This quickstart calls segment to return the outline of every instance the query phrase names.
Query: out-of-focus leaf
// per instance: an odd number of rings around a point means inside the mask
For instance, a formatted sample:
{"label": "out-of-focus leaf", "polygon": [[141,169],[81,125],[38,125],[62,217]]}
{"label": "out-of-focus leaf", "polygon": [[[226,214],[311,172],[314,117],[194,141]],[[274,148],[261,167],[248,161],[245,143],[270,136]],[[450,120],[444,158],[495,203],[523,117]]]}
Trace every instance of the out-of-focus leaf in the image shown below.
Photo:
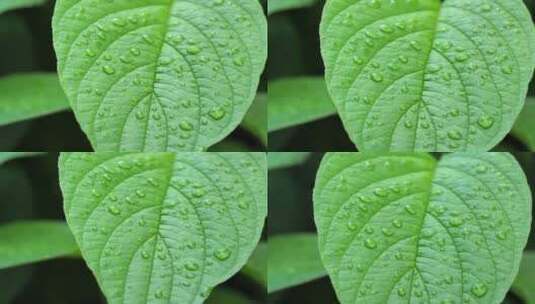
{"label": "out-of-focus leaf", "polygon": [[31,73],[29,74],[18,74],[6,77],[0,79],[0,125],[8,124],[50,114],[56,112],[69,109],[70,107],[61,87],[56,73]]}
{"label": "out-of-focus leaf", "polygon": [[3,163],[13,159],[25,157],[42,154],[43,153],[37,152],[0,152],[0,165],[3,164]]}
{"label": "out-of-focus leaf", "polygon": [[329,116],[336,113],[336,109],[329,96],[324,79],[317,77],[300,77],[298,78],[292,78],[276,80],[269,83],[268,96],[269,96],[268,121],[269,132],[274,131],[288,127],[309,122]]}
{"label": "out-of-focus leaf", "polygon": [[241,124],[242,129],[243,128],[258,138],[259,141],[265,146],[267,146],[267,98],[266,94],[261,93],[256,96],[256,98],[251,107],[248,111]]}
{"label": "out-of-focus leaf", "polygon": [[268,243],[269,256],[268,257],[268,292],[272,292],[311,281],[324,276],[327,274],[320,257],[316,234],[284,234],[269,238]]}
{"label": "out-of-focus leaf", "polygon": [[238,292],[231,289],[225,288],[216,288],[211,294],[205,303],[208,304],[251,304],[252,302],[244,295]]}
{"label": "out-of-focus leaf", "polygon": [[318,1],[316,0],[269,0],[268,3],[268,14],[270,15],[279,12],[287,10],[308,7],[313,5]]}
{"label": "out-of-focus leaf", "polygon": [[265,242],[260,242],[247,263],[242,269],[241,272],[254,280],[264,286],[266,286],[267,280],[267,267],[268,247]]}
{"label": "out-of-focus leaf", "polygon": [[75,242],[73,236],[65,222],[56,221],[19,221],[6,224],[0,226],[0,269],[46,260],[59,257],[73,255],[78,252],[78,247]]}
{"label": "out-of-focus leaf", "polygon": [[280,169],[298,165],[304,162],[310,154],[310,152],[268,152],[268,168],[271,170],[276,169]]}
{"label": "out-of-focus leaf", "polygon": [[514,282],[512,287],[513,291],[525,301],[525,304],[535,304],[535,290],[534,286],[535,278],[535,251],[526,251],[523,255],[519,272]]}
{"label": "out-of-focus leaf", "polygon": [[529,147],[530,151],[535,151],[535,98],[529,97],[526,101],[523,109],[520,113],[512,129],[511,133]]}
{"label": "out-of-focus leaf", "polygon": [[0,3],[0,14],[6,11],[11,10],[22,8],[30,7],[39,5],[43,4],[48,0],[1,0]]}

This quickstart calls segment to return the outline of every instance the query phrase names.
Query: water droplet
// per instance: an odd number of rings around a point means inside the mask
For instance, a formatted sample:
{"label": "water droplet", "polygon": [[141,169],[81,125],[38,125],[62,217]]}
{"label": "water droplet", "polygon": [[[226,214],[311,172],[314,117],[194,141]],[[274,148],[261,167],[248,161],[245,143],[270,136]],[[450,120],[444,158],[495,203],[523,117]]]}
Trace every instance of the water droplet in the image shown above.
{"label": "water droplet", "polygon": [[395,218],[392,222],[392,225],[396,228],[401,228],[402,226],[402,222],[400,220],[396,219]]}
{"label": "water droplet", "polygon": [[480,165],[476,167],[476,172],[480,174],[484,173],[486,172],[488,168],[484,165]]}
{"label": "water droplet", "polygon": [[226,111],[223,109],[219,107],[217,107],[213,109],[209,112],[209,116],[213,119],[216,120],[220,120],[226,115]]}
{"label": "water droplet", "polygon": [[189,131],[193,130],[193,128],[192,124],[186,121],[184,121],[179,124],[180,129],[182,129],[184,131]]}
{"label": "water droplet", "polygon": [[193,261],[190,261],[185,264],[185,268],[190,271],[196,271],[200,268],[199,267],[198,263],[197,263]]}
{"label": "water droplet", "polygon": [[145,191],[140,190],[136,190],[136,195],[141,198],[145,197],[146,196],[144,192]]}
{"label": "water droplet", "polygon": [[359,65],[363,64],[363,60],[359,57],[358,56],[354,56],[353,59],[353,61],[354,63]]}
{"label": "water droplet", "polygon": [[451,226],[456,227],[461,226],[464,222],[464,221],[462,217],[452,217],[451,219],[450,217],[449,223]]}
{"label": "water droplet", "polygon": [[481,283],[477,283],[472,287],[471,291],[473,295],[480,298],[484,296],[487,292],[488,290],[485,284]]}
{"label": "water droplet", "polygon": [[135,56],[139,56],[141,53],[141,51],[137,48],[132,48],[129,50],[131,54]]}
{"label": "water droplet", "polygon": [[195,55],[201,52],[201,50],[198,46],[194,45],[192,45],[187,48],[187,50],[188,54],[193,55]]}
{"label": "water droplet", "polygon": [[384,79],[382,75],[378,73],[372,73],[371,75],[371,79],[375,82],[379,83],[383,81]]}
{"label": "water droplet", "polygon": [[119,208],[115,206],[109,206],[108,208],[108,212],[111,214],[117,216],[115,215],[120,215],[121,212]]}
{"label": "water droplet", "polygon": [[111,75],[115,74],[115,69],[112,67],[108,65],[104,65],[102,69],[107,75]]}
{"label": "water droplet", "polygon": [[347,229],[351,231],[356,231],[358,227],[357,224],[352,221],[349,221],[347,224]]}
{"label": "water droplet", "polygon": [[408,64],[409,59],[405,56],[404,55],[400,55],[398,58],[399,61],[406,64],[407,62]]}
{"label": "water droplet", "polygon": [[420,44],[416,41],[415,42],[414,40],[410,42],[410,45],[414,50],[419,51],[421,50],[421,48]]}
{"label": "water droplet", "polygon": [[491,116],[487,115],[482,115],[478,120],[478,124],[481,128],[486,129],[487,129],[491,128],[494,123],[494,119]]}
{"label": "water droplet", "polygon": [[400,297],[404,297],[406,294],[406,290],[402,287],[400,288],[398,288],[397,293]]}
{"label": "water droplet", "polygon": [[507,238],[507,232],[503,230],[501,231],[499,231],[496,236],[498,236],[496,237],[500,240],[506,240]]}
{"label": "water droplet", "polygon": [[382,32],[387,33],[391,33],[395,30],[392,27],[387,24],[381,24],[383,25],[379,25],[381,26],[379,27]]}
{"label": "water droplet", "polygon": [[386,197],[388,193],[386,188],[379,187],[374,190],[374,194],[379,197]]}
{"label": "water droplet", "polygon": [[455,140],[460,140],[462,137],[462,135],[460,131],[456,130],[450,130],[447,134],[450,139]]}
{"label": "water droplet", "polygon": [[214,252],[214,255],[218,260],[223,261],[227,260],[230,256],[231,254],[230,250],[226,248],[221,248],[223,249],[219,249]]}
{"label": "water droplet", "polygon": [[366,239],[364,244],[366,248],[371,249],[375,249],[377,246],[377,244],[375,240],[371,239]]}
{"label": "water droplet", "polygon": [[502,66],[502,68],[501,69],[504,74],[512,74],[513,72],[513,70],[511,66]]}
{"label": "water droplet", "polygon": [[155,296],[158,300],[159,299],[163,298],[164,294],[163,290],[159,289],[155,292]]}
{"label": "water droplet", "polygon": [[89,57],[95,57],[96,55],[96,54],[93,50],[89,49],[88,48],[85,52],[86,56]]}
{"label": "water droplet", "polygon": [[416,213],[414,209],[413,210],[412,206],[408,205],[406,205],[404,209],[405,209],[406,212],[412,215],[414,215]]}
{"label": "water droplet", "polygon": [[393,231],[387,228],[382,228],[382,233],[386,236],[391,236],[393,235]]}
{"label": "water droplet", "polygon": [[381,2],[378,0],[370,0],[368,3],[368,5],[369,7],[377,9],[381,7]]}
{"label": "water droplet", "polygon": [[238,204],[238,207],[243,210],[248,209],[249,205],[250,204],[246,201],[245,200],[241,200]]}
{"label": "water droplet", "polygon": [[463,52],[456,54],[455,60],[458,62],[463,62],[469,59],[469,55]]}

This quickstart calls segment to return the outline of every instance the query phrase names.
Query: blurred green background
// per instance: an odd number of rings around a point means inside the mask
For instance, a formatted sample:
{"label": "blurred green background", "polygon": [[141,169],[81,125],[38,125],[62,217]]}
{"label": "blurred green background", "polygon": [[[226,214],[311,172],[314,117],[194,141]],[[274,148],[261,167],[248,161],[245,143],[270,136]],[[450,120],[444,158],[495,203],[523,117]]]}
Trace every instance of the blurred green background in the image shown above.
{"label": "blurred green background", "polygon": [[[311,3],[300,8],[276,12],[269,16],[269,54],[267,74],[270,85],[273,81],[301,76],[311,76],[322,77],[324,72],[320,51],[320,44],[318,31],[322,10],[325,0],[302,1],[303,2]],[[343,128],[341,121],[337,116],[333,115],[328,117],[297,126],[276,130],[269,133],[269,151],[356,151],[355,146],[350,140]],[[529,125],[517,126],[523,129],[518,136],[507,136],[501,144],[494,149],[498,151],[535,151],[535,144],[533,140],[535,125],[530,119]],[[523,0],[534,16],[535,16],[535,0]],[[535,80],[530,86],[530,96],[535,96]],[[531,108],[535,107],[535,98],[530,102]],[[532,118],[533,111],[527,116]]]}
{"label": "blurred green background", "polygon": [[[271,169],[269,173],[269,189],[268,193],[269,203],[268,232],[268,247],[271,253],[270,240],[275,237],[298,233],[316,233],[313,217],[313,209],[312,192],[316,175],[323,153],[310,153],[302,163],[294,166]],[[291,303],[308,304],[337,304],[338,302],[331,284],[327,276],[301,285],[273,292],[268,295],[268,304],[287,304]],[[526,174],[531,187],[532,194],[535,190],[535,154],[529,153],[515,153],[514,155]],[[535,304],[535,297],[531,302],[525,301],[517,294],[510,292],[503,304]],[[535,268],[532,264],[530,269],[523,267],[529,275],[529,287],[532,296],[535,295]],[[535,225],[533,225],[526,250],[535,250]],[[272,262],[268,259],[268,285],[272,286],[272,277],[269,273],[272,268]],[[284,153],[272,153],[276,154],[286,154]],[[301,252],[301,256],[306,255]]]}

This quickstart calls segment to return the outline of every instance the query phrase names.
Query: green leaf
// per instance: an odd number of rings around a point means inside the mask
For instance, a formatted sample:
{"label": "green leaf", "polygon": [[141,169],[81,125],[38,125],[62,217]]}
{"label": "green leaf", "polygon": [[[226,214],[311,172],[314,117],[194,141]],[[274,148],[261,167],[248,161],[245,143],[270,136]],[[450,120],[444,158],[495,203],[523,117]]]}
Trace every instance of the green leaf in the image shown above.
{"label": "green leaf", "polygon": [[509,131],[522,108],[535,65],[535,29],[529,12],[521,0],[430,0],[408,1],[373,0],[362,1],[348,0],[329,0],[324,10],[320,30],[322,54],[326,69],[327,85],[349,136],[361,151],[381,150],[402,151],[487,151],[500,142]]}
{"label": "green leaf", "polygon": [[294,166],[301,164],[306,161],[311,152],[268,152],[268,168],[271,170],[277,169],[281,169]]}
{"label": "green leaf", "polygon": [[267,98],[266,94],[258,94],[253,104],[247,113],[242,122],[241,126],[246,130],[253,135],[265,146],[267,146]]}
{"label": "green leaf", "polygon": [[73,232],[84,258],[95,275],[109,303],[159,303],[164,300],[171,303],[202,303],[210,293],[212,288],[230,277],[241,269],[258,243],[267,212],[266,177],[265,155],[261,153],[149,153],[134,154],[113,153],[76,153],[60,155],[60,183],[65,200],[64,207],[68,223]]}
{"label": "green leaf", "polygon": [[270,238],[268,242],[269,249],[268,266],[269,264],[268,277],[268,292],[272,292],[298,285],[325,276],[326,272],[321,261],[317,241],[317,236],[314,234],[300,233],[302,234],[278,235]]}
{"label": "green leaf", "polygon": [[269,83],[269,116],[269,132],[274,131],[306,123],[336,114],[336,110],[327,91],[325,79],[316,77],[300,77],[286,79],[276,80]]}
{"label": "green leaf", "polygon": [[0,165],[10,160],[20,158],[38,155],[43,154],[39,152],[0,152]]}
{"label": "green leaf", "polygon": [[193,1],[171,0],[124,0],[103,2],[96,6],[92,0],[58,0],[53,20],[54,45],[57,54],[60,79],[82,128],[97,151],[182,151],[203,150],[224,138],[238,126],[252,103],[267,56],[267,23],[261,6],[257,1],[243,0],[203,0]]}
{"label": "green leaf", "polygon": [[518,272],[522,252],[526,244],[531,222],[531,194],[524,173],[512,155],[505,153],[464,153],[450,154],[437,161],[429,155],[417,154],[331,153],[323,158],[317,177],[314,192],[314,213],[322,259],[341,303],[410,303],[418,299],[426,303],[461,303],[468,299],[473,303],[501,303]]}
{"label": "green leaf", "polygon": [[268,3],[268,14],[270,15],[279,12],[287,10],[308,7],[313,5],[318,1],[314,0],[269,0]]}
{"label": "green leaf", "polygon": [[30,74],[20,74],[9,76],[4,78],[0,78],[0,91],[2,94],[0,97],[0,125],[4,125],[45,115],[69,109],[69,103],[59,84],[57,75],[52,73],[34,73]]}
{"label": "green leaf", "polygon": [[263,286],[267,286],[267,269],[268,247],[265,242],[260,242],[247,263],[242,269],[241,272],[247,276],[251,278]]}
{"label": "green leaf", "polygon": [[51,221],[18,221],[13,223],[5,224],[0,226],[0,269],[46,260],[54,258],[77,254],[78,248],[67,225],[63,222]]}
{"label": "green leaf", "polygon": [[533,281],[535,278],[535,252],[531,251],[526,251],[523,256],[521,264],[520,270],[514,282],[512,287],[513,291],[523,299],[525,304],[535,304],[535,291],[533,288]]}
{"label": "green leaf", "polygon": [[532,117],[535,117],[535,98],[527,98],[526,102],[522,111],[518,117],[514,125],[511,133],[529,147],[530,151],[535,151],[535,134],[533,131],[535,127],[535,122]]}
{"label": "green leaf", "polygon": [[47,1],[45,0],[2,0],[2,2],[0,2],[0,14],[6,11],[11,10],[30,7],[39,5],[43,4]]}

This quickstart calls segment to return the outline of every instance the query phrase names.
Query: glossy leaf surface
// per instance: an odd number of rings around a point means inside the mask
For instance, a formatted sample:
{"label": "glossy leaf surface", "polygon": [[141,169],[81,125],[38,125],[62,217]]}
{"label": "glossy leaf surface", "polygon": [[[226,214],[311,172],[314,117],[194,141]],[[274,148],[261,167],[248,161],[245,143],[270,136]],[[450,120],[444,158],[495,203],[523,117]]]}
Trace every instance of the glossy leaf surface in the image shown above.
{"label": "glossy leaf surface", "polygon": [[327,84],[347,132],[360,151],[486,151],[497,145],[510,130],[523,105],[535,64],[535,31],[532,19],[522,0],[395,0],[328,0],[324,9],[320,32]]}
{"label": "glossy leaf surface", "polygon": [[508,153],[467,154],[461,153],[446,155],[438,161],[426,154],[331,153],[325,156],[319,169],[314,192],[315,221],[318,229],[320,253],[341,303],[459,303],[469,301],[473,303],[501,303],[516,276],[531,224],[531,194],[524,174],[515,159]]}
{"label": "glossy leaf surface", "polygon": [[156,153],[134,154],[112,153],[75,153],[62,155],[60,159],[60,181],[65,200],[64,208],[68,223],[72,230],[84,258],[95,275],[110,304],[121,303],[202,303],[210,293],[212,288],[230,277],[242,268],[257,245],[267,212],[266,193],[266,163],[264,153]]}
{"label": "glossy leaf surface", "polygon": [[58,0],[53,21],[54,44],[57,55],[60,79],[82,128],[88,136],[96,151],[194,151],[203,150],[227,136],[242,120],[254,98],[267,55],[267,31],[266,18],[258,1],[242,0],[123,0],[95,2],[91,0]]}

